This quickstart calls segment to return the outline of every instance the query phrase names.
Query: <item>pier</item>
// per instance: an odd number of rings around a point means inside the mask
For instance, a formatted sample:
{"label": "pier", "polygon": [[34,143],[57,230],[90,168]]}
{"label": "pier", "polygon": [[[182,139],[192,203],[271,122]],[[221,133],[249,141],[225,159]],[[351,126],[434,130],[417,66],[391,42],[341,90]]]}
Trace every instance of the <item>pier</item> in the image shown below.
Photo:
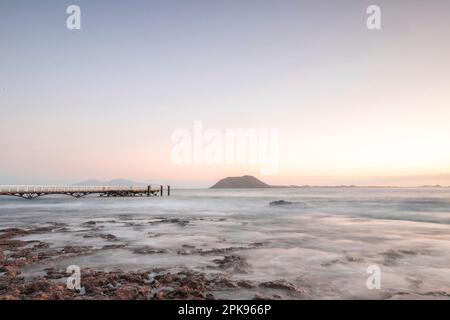
{"label": "pier", "polygon": [[0,196],[13,196],[28,199],[33,199],[47,195],[64,195],[71,196],[75,198],[79,198],[93,194],[97,194],[101,197],[140,197],[163,196],[166,189],[166,196],[170,196],[170,186],[155,185],[141,186],[30,186],[5,186],[0,185]]}

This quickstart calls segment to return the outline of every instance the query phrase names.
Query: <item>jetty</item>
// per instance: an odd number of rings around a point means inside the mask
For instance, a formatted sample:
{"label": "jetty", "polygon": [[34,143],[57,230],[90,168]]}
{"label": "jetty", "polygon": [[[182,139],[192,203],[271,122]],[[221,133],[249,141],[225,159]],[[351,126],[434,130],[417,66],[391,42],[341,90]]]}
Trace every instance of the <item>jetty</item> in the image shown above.
{"label": "jetty", "polygon": [[101,197],[140,197],[163,196],[165,190],[167,196],[170,196],[170,186],[157,185],[139,186],[45,186],[25,185],[17,186],[0,185],[0,196],[13,196],[28,199],[33,199],[47,195],[64,195],[71,196],[75,198],[79,198],[93,194],[97,194]]}

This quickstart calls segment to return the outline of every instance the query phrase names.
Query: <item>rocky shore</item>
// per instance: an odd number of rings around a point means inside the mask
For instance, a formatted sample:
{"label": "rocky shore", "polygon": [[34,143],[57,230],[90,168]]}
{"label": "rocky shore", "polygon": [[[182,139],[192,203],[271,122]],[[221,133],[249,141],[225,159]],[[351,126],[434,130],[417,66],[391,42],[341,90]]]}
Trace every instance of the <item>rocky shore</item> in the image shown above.
{"label": "rocky shore", "polygon": [[[167,204],[153,201],[117,199],[109,201],[88,198],[71,202],[54,199],[24,204],[6,199],[0,209],[0,299],[59,299],[82,300],[115,299],[450,299],[450,289],[444,280],[448,272],[447,261],[450,256],[450,228],[448,224],[373,218],[319,212],[301,199],[290,197],[286,200],[268,204],[280,197],[263,198],[254,208],[251,203],[256,200],[236,200],[231,208],[229,199],[217,202],[217,207],[212,208],[209,201]],[[372,275],[367,272],[369,266],[378,266],[382,273],[381,290],[371,290],[366,282]],[[75,273],[80,285],[73,286]]]}
{"label": "rocky shore", "polygon": [[[81,225],[90,229],[88,233],[80,236],[84,238],[96,237],[113,243],[99,248],[73,245],[56,248],[47,242],[35,240],[19,240],[20,237],[59,232],[70,232],[66,225],[61,223],[48,223],[44,226],[25,228],[11,228],[0,230],[0,299],[12,300],[19,299],[47,300],[74,299],[78,300],[105,299],[215,299],[214,292],[223,292],[237,290],[251,290],[254,299],[279,299],[284,297],[279,292],[286,292],[298,298],[307,296],[303,290],[283,280],[276,281],[258,282],[246,280],[232,280],[230,272],[245,273],[248,266],[246,259],[232,252],[244,247],[209,249],[211,250],[198,249],[194,246],[184,245],[175,253],[181,255],[223,255],[222,258],[213,259],[213,264],[207,268],[214,272],[204,273],[183,268],[177,271],[160,268],[137,271],[126,271],[118,269],[111,271],[84,268],[80,269],[81,289],[69,289],[66,280],[72,275],[64,269],[52,267],[44,267],[42,273],[32,277],[24,275],[23,269],[35,265],[46,266],[60,260],[91,255],[101,251],[125,248],[126,244],[120,244],[115,236],[101,232],[95,221],[87,221]],[[145,246],[132,251],[139,255],[149,255],[168,252],[164,250]],[[161,219],[153,223],[168,223],[185,226],[190,221],[175,219]],[[258,247],[261,243],[256,243],[251,246]]]}

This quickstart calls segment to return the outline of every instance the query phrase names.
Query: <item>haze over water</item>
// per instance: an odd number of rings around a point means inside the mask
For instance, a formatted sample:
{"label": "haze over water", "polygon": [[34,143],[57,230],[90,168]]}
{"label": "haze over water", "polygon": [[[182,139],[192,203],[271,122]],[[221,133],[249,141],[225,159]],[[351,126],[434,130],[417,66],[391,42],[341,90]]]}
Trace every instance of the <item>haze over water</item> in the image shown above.
{"label": "haze over water", "polygon": [[[103,270],[143,270],[159,267],[173,269],[187,268],[210,274],[221,272],[227,273],[233,279],[244,279],[256,281],[284,280],[303,289],[306,293],[301,298],[429,298],[446,297],[450,290],[450,188],[302,188],[292,189],[174,190],[172,197],[136,198],[104,198],[90,197],[79,199],[48,196],[31,201],[4,197],[0,198],[0,229],[44,225],[49,222],[66,223],[64,231],[29,235],[19,239],[44,241],[56,248],[72,245],[100,247],[110,244],[124,245],[123,247],[97,251],[89,255],[47,262],[25,268],[24,272],[27,277],[37,276],[50,267],[65,268],[71,264]],[[287,292],[278,292],[274,289],[249,289],[238,288],[213,293],[219,298],[253,298],[255,290],[279,294],[282,298],[300,298]],[[369,265],[378,265],[381,269],[381,290],[368,290],[366,284],[369,275],[365,272]],[[227,255],[239,256],[244,263],[220,269],[214,261]],[[271,207],[268,202],[281,199],[292,201],[291,206]],[[97,234],[111,234],[117,237],[114,243],[102,238]],[[150,247],[156,250],[150,254],[138,254],[136,250]],[[87,226],[95,221],[95,231]]]}

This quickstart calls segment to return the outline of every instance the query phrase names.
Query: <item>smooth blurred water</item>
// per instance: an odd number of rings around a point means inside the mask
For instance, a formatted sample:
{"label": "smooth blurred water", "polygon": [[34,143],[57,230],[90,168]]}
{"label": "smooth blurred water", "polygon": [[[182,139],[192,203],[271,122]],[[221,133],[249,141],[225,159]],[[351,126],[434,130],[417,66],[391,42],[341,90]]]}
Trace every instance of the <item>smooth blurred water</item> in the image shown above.
{"label": "smooth blurred water", "polygon": [[[212,272],[213,260],[222,255],[178,254],[184,244],[205,250],[234,247],[233,254],[246,258],[250,268],[244,273],[229,271],[233,278],[260,281],[284,279],[307,289],[313,298],[385,298],[400,292],[423,294],[430,291],[450,291],[450,188],[313,188],[281,189],[173,190],[171,197],[138,198],[108,198],[88,197],[80,199],[50,196],[31,200],[0,197],[0,228],[25,227],[53,222],[68,223],[68,231],[28,236],[23,239],[50,242],[55,248],[67,245],[82,245],[101,246],[109,243],[105,239],[82,237],[90,231],[81,225],[88,220],[96,221],[101,232],[115,235],[127,248],[103,251],[93,255],[58,262],[60,267],[75,263],[81,266],[108,269],[120,268],[129,270],[162,267],[172,268],[187,267],[204,272]],[[382,268],[382,290],[368,290],[366,286],[367,267],[374,263]],[[152,220],[161,217],[189,219],[188,225],[168,224],[151,224]],[[164,254],[141,255],[132,252],[141,245],[168,250]],[[270,207],[268,202],[282,199],[293,202],[290,206]],[[393,251],[397,253],[393,260],[388,253]],[[34,271],[45,266],[36,266]]]}

